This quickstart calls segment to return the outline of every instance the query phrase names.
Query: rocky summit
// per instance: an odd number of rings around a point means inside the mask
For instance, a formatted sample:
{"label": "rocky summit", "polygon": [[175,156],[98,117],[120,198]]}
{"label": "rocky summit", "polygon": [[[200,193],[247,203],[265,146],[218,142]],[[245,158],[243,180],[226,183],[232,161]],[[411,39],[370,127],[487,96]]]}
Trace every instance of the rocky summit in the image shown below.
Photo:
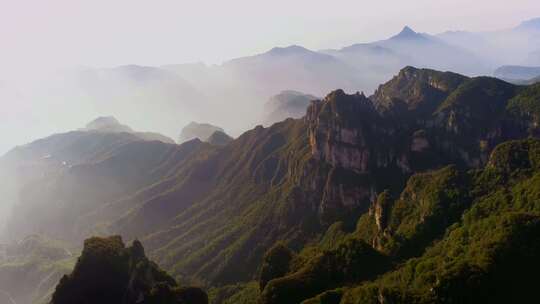
{"label": "rocky summit", "polygon": [[191,287],[178,287],[174,279],[161,270],[157,265],[147,259],[143,247],[139,241],[134,241],[131,247],[126,248],[120,237],[98,238],[94,237],[86,240],[81,256],[78,260],[72,273],[62,277],[52,296],[51,304],[74,303],[116,303],[125,304],[146,303],[175,304],[179,303],[188,304],[208,304],[208,297],[202,290]]}

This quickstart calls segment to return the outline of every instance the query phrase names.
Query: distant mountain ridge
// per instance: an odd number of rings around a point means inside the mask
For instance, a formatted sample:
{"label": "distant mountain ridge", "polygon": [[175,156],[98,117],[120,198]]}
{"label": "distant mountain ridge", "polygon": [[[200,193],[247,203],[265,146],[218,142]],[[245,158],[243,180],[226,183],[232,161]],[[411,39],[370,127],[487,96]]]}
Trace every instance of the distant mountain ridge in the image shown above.
{"label": "distant mountain ridge", "polygon": [[131,127],[122,124],[115,118],[111,116],[106,117],[99,117],[92,121],[87,124],[84,128],[80,129],[82,131],[94,132],[113,133],[128,133],[133,134],[141,139],[150,141],[155,140],[160,141],[166,143],[174,143],[174,140],[158,133],[150,132],[138,132],[134,131]]}
{"label": "distant mountain ridge", "polygon": [[397,34],[389,38],[389,40],[408,40],[413,39],[417,40],[426,41],[429,39],[427,37],[414,31],[413,29],[408,26],[404,26],[404,28]]}
{"label": "distant mountain ridge", "polygon": [[129,126],[120,124],[120,122],[115,118],[111,116],[106,117],[99,117],[92,121],[87,124],[82,130],[90,131],[111,132],[125,132],[130,133],[135,132]]}
{"label": "distant mountain ridge", "polygon": [[312,95],[295,91],[287,90],[288,91],[283,91],[278,94],[271,97],[266,103],[264,109],[265,113],[264,124],[267,125],[285,120],[287,118],[301,118],[306,112],[306,110],[312,100],[319,99]]}
{"label": "distant mountain ridge", "polygon": [[109,113],[127,118],[131,122],[135,122],[134,127],[138,129],[157,131],[169,135],[176,134],[180,128],[179,120],[184,120],[201,115],[206,109],[205,105],[209,102],[204,92],[196,88],[192,84],[173,71],[158,67],[135,65],[124,65],[110,68],[88,68],[72,70],[64,76],[65,80],[63,82],[67,92],[73,91],[76,95],[70,98],[77,98],[83,102],[87,100],[92,102],[92,107],[96,109],[101,113]]}
{"label": "distant mountain ridge", "polygon": [[[293,90],[323,96],[329,92],[340,88],[347,92],[362,91],[369,95],[382,83],[408,65],[460,73],[468,76],[493,75],[494,70],[504,65],[539,66],[540,62],[539,50],[540,38],[537,21],[531,20],[513,28],[488,32],[451,31],[439,34],[428,34],[417,32],[408,26],[384,39],[325,50],[310,50],[298,45],[278,47],[253,55],[226,61],[221,64],[208,65],[201,63],[164,65],[160,66],[125,65],[111,68],[79,68],[62,75],[58,83],[53,83],[55,99],[80,100],[81,106],[70,103],[70,111],[83,108],[96,113],[109,113],[124,118],[137,130],[151,130],[176,138],[181,127],[191,121],[209,121],[226,129],[229,134],[235,137],[261,123],[265,123],[264,103],[271,97],[284,90]],[[2,86],[0,93],[5,99],[16,100],[23,98],[19,88]],[[67,115],[67,107],[54,112],[52,116]],[[16,137],[6,136],[10,142],[4,145],[10,146],[19,142]],[[54,124],[46,122],[50,130],[54,130]],[[11,121],[10,126],[16,127],[17,123]],[[48,89],[41,95],[47,95]]]}
{"label": "distant mountain ridge", "polygon": [[527,20],[522,22],[517,28],[517,29],[522,30],[539,30],[540,28],[540,18],[532,18],[534,19]]}
{"label": "distant mountain ridge", "polygon": [[532,79],[540,76],[540,67],[524,66],[502,66],[495,70],[494,76],[502,79],[506,79],[516,81],[528,81]]}
{"label": "distant mountain ridge", "polygon": [[539,22],[540,18],[535,18],[523,22],[519,25],[513,28],[486,32],[450,31],[435,35],[440,39],[448,43],[468,50],[477,56],[481,56],[493,70],[500,66],[509,65],[539,65],[540,63],[533,54],[538,51],[538,45],[540,45],[540,29]]}
{"label": "distant mountain ridge", "polygon": [[[277,93],[287,89],[310,93],[316,96],[322,96],[328,92],[340,88],[348,92],[364,91],[370,93],[380,84],[408,65],[439,70],[452,71],[470,76],[493,75],[494,70],[503,65],[535,65],[535,53],[539,49],[533,47],[538,39],[540,30],[534,20],[512,29],[483,33],[456,31],[433,35],[416,32],[407,25],[398,33],[386,39],[365,43],[355,44],[338,49],[315,51],[296,45],[274,48],[262,53],[230,60],[218,65],[206,65],[201,63],[169,65],[149,67],[131,65],[108,69],[86,69],[77,74],[76,81],[89,94],[99,100],[100,106],[107,107],[103,102],[122,96],[130,96],[129,100],[138,100],[127,104],[123,108],[147,112],[160,131],[168,135],[177,133],[179,121],[211,121],[227,130],[235,136],[265,121],[264,102]],[[165,118],[156,119],[155,107],[166,113]],[[235,102],[236,107],[228,106],[230,102],[223,103],[223,98]],[[160,106],[146,108],[157,101]],[[500,44],[504,40],[516,42],[509,44]],[[233,119],[238,115],[246,118],[242,120]]]}
{"label": "distant mountain ridge", "polygon": [[191,122],[183,128],[179,136],[178,141],[180,144],[194,139],[198,139],[204,142],[208,142],[212,136],[215,132],[219,132],[224,134],[228,136],[222,128],[213,125],[208,123],[203,123]]}

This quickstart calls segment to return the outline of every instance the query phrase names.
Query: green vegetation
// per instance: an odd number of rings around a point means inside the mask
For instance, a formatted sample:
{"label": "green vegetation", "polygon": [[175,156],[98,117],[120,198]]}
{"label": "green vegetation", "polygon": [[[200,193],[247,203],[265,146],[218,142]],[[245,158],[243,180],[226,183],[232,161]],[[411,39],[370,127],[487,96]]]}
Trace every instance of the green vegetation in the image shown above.
{"label": "green vegetation", "polygon": [[[427,69],[417,69],[413,67],[405,67],[390,81],[380,86],[372,98],[375,101],[379,111],[398,117],[411,117],[407,114],[412,114],[415,116],[429,114],[434,111],[437,107],[448,95],[466,81],[467,77],[455,73],[447,72],[443,72]],[[406,113],[409,111],[413,113]]]}
{"label": "green vegetation", "polygon": [[507,106],[509,111],[520,116],[530,116],[534,118],[537,123],[540,121],[540,84],[537,83],[527,87],[524,87],[518,95],[511,99]]}
{"label": "green vegetation", "polygon": [[128,304],[133,303],[162,304],[170,303],[203,304],[208,303],[208,299],[205,293],[198,288],[190,287],[177,287],[175,280],[146,258],[143,247],[139,241],[134,241],[131,247],[126,248],[119,236],[105,238],[94,237],[86,240],[81,256],[78,260],[72,273],[62,277],[52,297],[51,304],[74,303],[123,303]]}
{"label": "green vegetation", "polygon": [[[529,139],[501,144],[493,152],[485,169],[464,172],[451,167],[412,176],[398,199],[394,200],[387,191],[381,194],[368,214],[361,217],[356,232],[341,240],[337,250],[326,251],[307,259],[301,269],[269,282],[261,295],[261,303],[386,303],[475,303],[487,301],[493,303],[527,302],[535,297],[535,278],[540,268],[537,258],[540,254],[540,140]],[[370,241],[389,256],[385,258],[357,237]],[[373,280],[374,275],[383,274],[380,278]],[[401,263],[389,263],[390,259]],[[368,257],[369,252],[377,253]],[[313,248],[308,252],[318,252]],[[373,260],[379,254],[379,260]]]}
{"label": "green vegetation", "polygon": [[[393,256],[406,258],[417,255],[436,238],[441,236],[447,228],[459,219],[464,209],[468,207],[470,203],[468,192],[469,181],[467,176],[458,171],[453,165],[433,172],[412,175],[398,200],[392,201],[386,191],[378,199],[373,212],[381,214],[366,214],[359,221],[357,228],[358,233],[368,242],[376,245],[379,250]],[[375,224],[377,216],[379,223]]]}
{"label": "green vegetation", "polygon": [[258,282],[252,281],[254,282],[242,283],[237,283],[237,284],[211,288],[208,293],[209,297],[209,302],[212,304],[247,304],[256,303],[258,298],[260,294]]}
{"label": "green vegetation", "polygon": [[265,255],[261,266],[261,270],[259,282],[260,289],[263,290],[266,285],[270,280],[284,276],[288,271],[290,267],[290,263],[294,256],[291,250],[281,243],[278,243],[268,250]]}
{"label": "green vegetation", "polygon": [[386,257],[376,251],[363,241],[354,238],[350,238],[342,242],[335,250],[324,251],[309,261],[299,270],[289,275],[271,280],[264,289],[261,295],[261,303],[269,304],[272,303],[299,303],[303,300],[309,298],[329,289],[349,283],[372,278],[388,269],[389,262]]}
{"label": "green vegetation", "polygon": [[508,143],[499,146],[493,153],[487,168],[481,172],[471,172],[473,180],[474,205],[462,216],[462,221],[451,226],[443,240],[427,250],[420,258],[410,260],[397,270],[372,283],[366,284],[349,292],[344,303],[377,303],[381,297],[393,302],[444,303],[471,303],[487,301],[493,303],[526,302],[534,297],[534,278],[540,267],[536,258],[540,252],[538,233],[540,228],[538,198],[540,186],[538,158],[540,154],[540,140],[528,140]]}

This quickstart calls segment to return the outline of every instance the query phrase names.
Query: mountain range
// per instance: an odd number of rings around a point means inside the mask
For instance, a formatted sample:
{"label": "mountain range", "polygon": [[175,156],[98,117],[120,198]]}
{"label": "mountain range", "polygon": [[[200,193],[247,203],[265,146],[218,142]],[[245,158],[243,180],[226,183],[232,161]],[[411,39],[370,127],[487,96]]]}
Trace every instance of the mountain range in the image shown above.
{"label": "mountain range", "polygon": [[[469,76],[492,75],[496,69],[504,65],[535,65],[534,56],[539,50],[534,47],[540,45],[540,27],[536,18],[525,22],[515,28],[490,32],[474,32],[454,31],[434,35],[416,32],[407,25],[398,33],[386,39],[372,42],[355,44],[338,49],[312,50],[296,45],[273,48],[264,53],[229,60],[219,65],[191,64],[168,65],[157,67],[124,66],[112,69],[88,70],[79,79],[82,87],[90,87],[92,92],[116,92],[112,97],[122,95],[118,88],[143,93],[136,97],[143,103],[146,95],[152,102],[159,101],[167,109],[191,118],[195,121],[207,121],[225,128],[235,136],[265,121],[268,114],[263,102],[284,90],[307,92],[316,96],[323,96],[328,92],[340,88],[347,92],[361,91],[371,93],[383,82],[390,78],[406,65],[460,73]],[[170,117],[167,129],[157,130],[165,134],[177,134],[178,127]],[[236,106],[232,107],[224,99],[233,100]],[[109,100],[112,96],[98,96],[103,100]],[[245,118],[241,120],[234,119],[237,115]]]}
{"label": "mountain range", "polygon": [[[464,303],[490,299],[496,301],[531,298],[533,276],[540,268],[534,258],[538,251],[537,214],[539,143],[535,138],[540,137],[539,85],[519,86],[491,77],[475,77],[408,66],[367,96],[361,92],[351,94],[335,89],[321,99],[310,100],[304,117],[286,119],[267,127],[257,126],[224,145],[214,145],[195,138],[180,145],[140,139],[133,133],[76,131],[54,135],[12,150],[0,159],[1,172],[15,182],[8,189],[17,200],[4,234],[13,241],[38,232],[75,246],[91,235],[119,234],[126,240],[140,239],[150,257],[182,286],[198,285],[207,288],[211,303],[439,303]],[[299,48],[273,50],[273,56],[295,56]],[[406,28],[397,39],[419,36]],[[247,59],[256,67],[259,57]],[[114,246],[123,253],[124,244]],[[310,60],[325,58],[315,54]]]}
{"label": "mountain range", "polygon": [[534,81],[540,77],[540,67],[528,66],[503,66],[494,71],[494,76],[503,79],[513,82],[518,82],[525,83],[527,82],[534,83],[537,81]]}
{"label": "mountain range", "polygon": [[[276,47],[262,53],[230,60],[214,65],[199,63],[156,66],[126,65],[108,68],[80,68],[38,79],[39,86],[23,80],[18,86],[0,78],[0,97],[11,101],[15,108],[9,112],[11,117],[20,117],[25,105],[33,101],[32,116],[6,120],[6,130],[24,130],[24,138],[36,138],[61,130],[70,129],[91,117],[113,115],[136,129],[148,130],[176,138],[181,128],[191,121],[204,121],[222,127],[235,137],[260,124],[267,124],[268,114],[265,102],[280,92],[288,90],[321,96],[340,88],[349,93],[360,91],[370,95],[379,84],[390,78],[406,65],[457,72],[468,76],[491,75],[498,68],[505,65],[539,66],[540,56],[538,19],[534,19],[510,29],[487,32],[452,31],[439,34],[419,33],[407,26],[401,31],[386,39],[355,44],[335,49],[311,50],[297,45]],[[2,153],[23,140],[6,131],[1,149]]]}
{"label": "mountain range", "polygon": [[540,64],[540,51],[539,47],[540,37],[539,33],[540,25],[540,18],[537,18],[525,21],[513,28],[502,30],[484,32],[450,31],[439,34],[437,37],[453,45],[465,48],[484,58],[491,66],[516,65],[536,66]]}

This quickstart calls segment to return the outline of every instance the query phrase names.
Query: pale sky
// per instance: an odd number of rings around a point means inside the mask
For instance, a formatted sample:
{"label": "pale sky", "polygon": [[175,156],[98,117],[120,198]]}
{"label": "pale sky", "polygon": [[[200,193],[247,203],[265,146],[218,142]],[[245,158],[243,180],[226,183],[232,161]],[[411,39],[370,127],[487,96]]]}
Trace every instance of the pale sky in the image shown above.
{"label": "pale sky", "polygon": [[0,0],[0,64],[4,70],[29,65],[70,66],[74,65],[107,66],[130,64],[154,65],[200,61],[208,63],[219,63],[228,59],[263,52],[272,47],[299,44],[311,49],[336,48],[359,42],[366,42],[384,38],[397,32],[406,24],[421,32],[435,33],[447,30],[457,30],[486,31],[512,27],[524,20],[540,16],[540,0],[380,0],[374,1],[350,0],[275,0],[269,1],[243,0],[211,1],[207,0],[179,1],[148,0]]}

